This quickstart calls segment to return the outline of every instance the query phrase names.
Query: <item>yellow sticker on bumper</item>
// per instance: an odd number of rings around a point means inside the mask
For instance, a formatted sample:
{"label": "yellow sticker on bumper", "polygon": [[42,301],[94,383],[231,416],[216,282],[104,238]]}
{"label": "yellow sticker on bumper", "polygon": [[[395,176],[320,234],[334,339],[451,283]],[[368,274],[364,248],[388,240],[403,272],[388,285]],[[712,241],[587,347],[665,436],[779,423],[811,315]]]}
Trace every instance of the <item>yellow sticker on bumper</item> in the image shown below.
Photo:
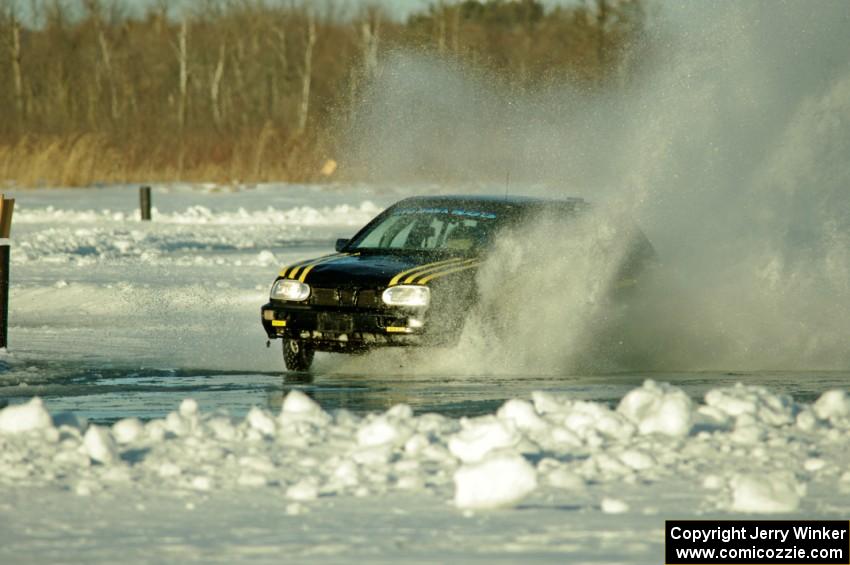
{"label": "yellow sticker on bumper", "polygon": [[285,320],[272,320],[270,324],[274,327],[286,327],[287,324]]}

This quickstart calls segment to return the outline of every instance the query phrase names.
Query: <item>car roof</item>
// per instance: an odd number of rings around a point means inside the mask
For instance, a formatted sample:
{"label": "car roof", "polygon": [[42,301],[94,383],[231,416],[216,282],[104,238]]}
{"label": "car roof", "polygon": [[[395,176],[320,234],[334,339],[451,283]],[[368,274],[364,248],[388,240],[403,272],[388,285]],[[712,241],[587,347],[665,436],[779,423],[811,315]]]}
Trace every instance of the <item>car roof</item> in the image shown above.
{"label": "car roof", "polygon": [[545,207],[549,205],[559,206],[568,205],[575,207],[587,205],[585,200],[577,197],[557,198],[544,198],[516,195],[457,194],[453,195],[425,196],[416,196],[403,199],[394,205],[399,206],[430,206],[442,204],[449,204],[462,203],[467,206],[481,205],[482,207],[503,206],[516,207]]}

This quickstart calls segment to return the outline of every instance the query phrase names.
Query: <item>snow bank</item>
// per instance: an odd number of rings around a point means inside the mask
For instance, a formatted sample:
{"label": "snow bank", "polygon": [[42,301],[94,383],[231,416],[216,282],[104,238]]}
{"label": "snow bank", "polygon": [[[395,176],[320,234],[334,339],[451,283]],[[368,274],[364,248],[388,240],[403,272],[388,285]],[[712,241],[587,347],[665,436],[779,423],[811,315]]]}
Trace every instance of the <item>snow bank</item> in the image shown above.
{"label": "snow bank", "polygon": [[13,262],[87,265],[118,260],[140,260],[146,263],[180,262],[190,264],[211,264],[223,258],[205,256],[200,253],[248,250],[257,252],[247,264],[265,266],[279,262],[269,248],[276,248],[298,242],[329,241],[341,235],[350,235],[380,212],[381,208],[370,201],[364,201],[358,204],[341,204],[321,208],[301,206],[284,209],[269,207],[262,210],[250,210],[240,207],[235,210],[215,210],[208,207],[195,205],[178,212],[160,213],[154,211],[152,222],[139,222],[138,215],[120,211],[58,209],[51,206],[16,210],[15,223],[21,228],[16,232]]}
{"label": "snow bank", "polygon": [[[343,204],[319,208],[308,206],[298,206],[287,209],[279,209],[269,206],[262,210],[248,210],[242,206],[234,210],[217,210],[201,205],[190,206],[182,211],[169,213],[161,212],[154,207],[152,211],[152,220],[157,224],[206,225],[270,225],[279,227],[328,225],[343,226],[360,226],[378,214],[382,209],[368,200],[357,205]],[[49,206],[42,208],[29,208],[23,207],[15,213],[15,224],[51,224],[62,223],[71,224],[120,223],[140,221],[139,211],[129,212],[106,209],[98,210],[76,210],[64,209]]]}
{"label": "snow bank", "polygon": [[[658,484],[660,489],[669,481],[685,481],[700,498],[703,510],[754,513],[793,512],[805,508],[809,482],[824,481],[835,491],[845,492],[846,438],[850,431],[845,391],[829,391],[811,405],[802,405],[758,387],[738,386],[708,391],[705,404],[695,406],[677,388],[650,381],[626,394],[615,411],[606,405],[543,392],[533,393],[531,401],[516,399],[507,402],[493,415],[457,420],[433,414],[415,415],[409,406],[398,405],[384,412],[359,416],[344,410],[328,413],[303,391],[289,391],[278,415],[256,406],[240,421],[219,412],[206,413],[190,398],[166,417],[144,423],[129,417],[108,428],[61,417],[52,419],[39,399],[0,410],[0,484],[54,486],[92,497],[116,484],[187,493],[262,488],[277,492],[282,501],[300,505],[328,496],[372,496],[394,491],[426,491],[442,497],[452,495],[457,509],[478,510],[514,506],[547,490],[606,513],[643,512],[642,505],[615,494],[626,484]],[[801,427],[797,415],[809,414],[814,424]]]}

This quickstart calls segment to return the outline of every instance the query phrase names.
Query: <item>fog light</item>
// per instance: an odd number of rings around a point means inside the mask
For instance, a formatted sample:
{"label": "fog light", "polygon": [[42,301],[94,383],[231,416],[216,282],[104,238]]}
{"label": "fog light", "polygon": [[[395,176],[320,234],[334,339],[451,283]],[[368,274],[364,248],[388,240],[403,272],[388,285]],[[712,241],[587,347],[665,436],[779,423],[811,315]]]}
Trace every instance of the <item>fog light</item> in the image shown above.
{"label": "fog light", "polygon": [[410,318],[408,321],[408,326],[411,328],[422,328],[424,324],[425,323],[421,320],[414,318]]}
{"label": "fog light", "polygon": [[273,320],[274,318],[274,311],[272,310],[263,310],[262,312],[262,316],[264,320]]}

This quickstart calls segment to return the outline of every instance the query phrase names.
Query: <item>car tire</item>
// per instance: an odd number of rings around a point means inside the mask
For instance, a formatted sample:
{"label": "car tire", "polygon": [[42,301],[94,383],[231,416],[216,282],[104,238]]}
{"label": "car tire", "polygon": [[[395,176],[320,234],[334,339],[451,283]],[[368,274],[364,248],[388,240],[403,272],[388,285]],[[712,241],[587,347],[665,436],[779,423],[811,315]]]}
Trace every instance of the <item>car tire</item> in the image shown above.
{"label": "car tire", "polygon": [[284,362],[287,370],[292,371],[304,372],[309,370],[313,360],[315,352],[313,348],[309,346],[302,340],[290,339],[282,339],[282,347]]}

